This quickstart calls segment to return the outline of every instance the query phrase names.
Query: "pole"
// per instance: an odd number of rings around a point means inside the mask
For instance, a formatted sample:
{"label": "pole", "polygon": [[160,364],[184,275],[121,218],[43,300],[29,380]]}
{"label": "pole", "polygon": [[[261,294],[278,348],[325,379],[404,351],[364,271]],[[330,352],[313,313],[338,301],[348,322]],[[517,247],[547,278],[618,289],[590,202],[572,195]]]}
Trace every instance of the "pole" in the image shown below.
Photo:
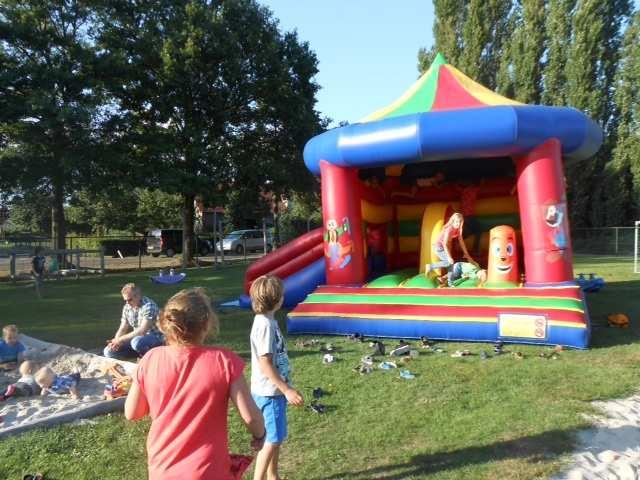
{"label": "pole", "polygon": [[[217,250],[218,246],[217,221],[217,213],[216,208],[214,208],[213,217],[213,236],[214,254],[213,267],[217,269],[217,262],[218,254]],[[222,243],[220,239],[220,247],[222,250]]]}
{"label": "pole", "polygon": [[262,222],[263,240],[263,250],[265,256],[268,252],[267,251],[267,237],[266,224],[266,220],[263,216]]}

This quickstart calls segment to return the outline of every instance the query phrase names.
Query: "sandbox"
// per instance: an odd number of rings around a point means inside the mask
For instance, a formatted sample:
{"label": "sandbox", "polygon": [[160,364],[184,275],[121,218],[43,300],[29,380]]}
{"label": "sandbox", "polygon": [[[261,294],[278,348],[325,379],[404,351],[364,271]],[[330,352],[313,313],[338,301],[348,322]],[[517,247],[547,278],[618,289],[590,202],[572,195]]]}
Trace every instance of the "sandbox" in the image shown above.
{"label": "sandbox", "polygon": [[[104,394],[105,385],[111,380],[104,372],[106,366],[115,363],[120,364],[128,374],[132,374],[136,366],[135,363],[110,359],[68,346],[46,342],[26,335],[20,335],[20,340],[26,347],[25,357],[41,366],[48,365],[58,374],[78,372],[82,375],[78,388],[81,398],[77,400],[68,395],[55,395],[24,397],[13,397],[0,404],[0,416],[3,420],[0,424],[0,438],[38,427],[47,427],[110,412],[121,411],[124,405],[125,397],[105,401]],[[17,370],[9,372],[0,372],[0,384],[4,390],[7,384],[15,382],[19,377]]]}

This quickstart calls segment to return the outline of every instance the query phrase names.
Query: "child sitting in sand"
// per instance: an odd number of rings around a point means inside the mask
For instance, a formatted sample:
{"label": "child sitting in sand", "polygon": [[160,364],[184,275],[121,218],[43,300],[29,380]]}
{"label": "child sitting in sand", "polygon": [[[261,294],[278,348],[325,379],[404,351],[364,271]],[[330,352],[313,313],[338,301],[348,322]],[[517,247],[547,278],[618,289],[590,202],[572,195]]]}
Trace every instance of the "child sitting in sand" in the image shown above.
{"label": "child sitting in sand", "polygon": [[47,393],[64,394],[68,393],[75,399],[79,399],[80,397],[77,390],[77,385],[80,379],[80,374],[76,373],[61,375],[57,375],[51,368],[44,366],[35,375],[36,382],[41,389],[41,395],[46,395]]}
{"label": "child sitting in sand", "polygon": [[0,342],[0,369],[6,370],[9,369],[13,369],[17,367],[17,362],[22,360],[23,356],[23,353],[26,349],[22,343],[18,341],[18,328],[14,325],[6,325],[2,330],[3,334],[3,338]]}
{"label": "child sitting in sand", "polygon": [[17,382],[9,385],[4,393],[0,395],[0,401],[3,401],[13,396],[23,396],[25,397],[40,394],[40,388],[35,379],[34,374],[36,371],[36,366],[34,362],[30,361],[25,361],[21,363],[19,370],[21,375]]}

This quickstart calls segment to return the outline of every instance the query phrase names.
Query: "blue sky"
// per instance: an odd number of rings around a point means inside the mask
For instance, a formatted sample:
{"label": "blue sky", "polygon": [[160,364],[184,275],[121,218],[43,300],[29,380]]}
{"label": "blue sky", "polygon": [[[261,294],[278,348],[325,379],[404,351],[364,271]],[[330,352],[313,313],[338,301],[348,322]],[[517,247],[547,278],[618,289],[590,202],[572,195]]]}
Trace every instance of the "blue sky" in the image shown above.
{"label": "blue sky", "polygon": [[336,123],[342,120],[353,122],[390,103],[398,97],[418,78],[417,55],[420,47],[428,47],[432,45],[433,6],[431,0],[402,0],[398,1],[366,0],[330,0],[314,1],[292,0],[258,0],[262,4],[269,7],[278,19],[282,30],[297,30],[301,40],[307,41],[319,60],[319,73],[315,78],[321,89],[317,96],[317,109]]}

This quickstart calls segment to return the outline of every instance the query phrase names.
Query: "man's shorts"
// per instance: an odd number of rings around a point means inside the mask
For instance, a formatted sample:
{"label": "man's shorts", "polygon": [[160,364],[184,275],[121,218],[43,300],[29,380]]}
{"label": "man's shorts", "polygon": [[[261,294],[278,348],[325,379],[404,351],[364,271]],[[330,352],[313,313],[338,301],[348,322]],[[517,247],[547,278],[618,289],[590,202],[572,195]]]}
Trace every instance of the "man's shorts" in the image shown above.
{"label": "man's shorts", "polygon": [[287,418],[286,414],[287,402],[285,395],[269,396],[263,396],[252,394],[254,400],[261,411],[264,419],[266,434],[265,441],[274,444],[280,444],[287,438]]}

